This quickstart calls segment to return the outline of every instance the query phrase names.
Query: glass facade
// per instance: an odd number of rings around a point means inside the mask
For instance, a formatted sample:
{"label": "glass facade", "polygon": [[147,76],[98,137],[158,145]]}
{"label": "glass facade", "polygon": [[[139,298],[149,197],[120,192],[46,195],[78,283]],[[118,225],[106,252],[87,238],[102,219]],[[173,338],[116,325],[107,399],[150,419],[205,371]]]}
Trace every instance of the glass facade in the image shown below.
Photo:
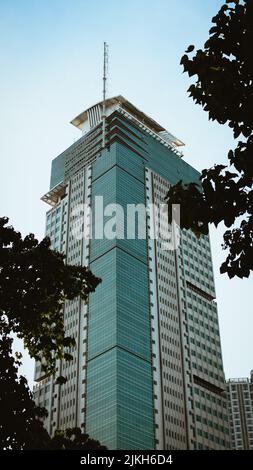
{"label": "glass facade", "polygon": [[[90,265],[93,272],[103,280],[89,303],[87,382],[87,402],[86,425],[87,432],[111,448],[128,449],[149,449],[154,447],[154,432],[152,390],[151,343],[147,256],[146,239],[136,239],[128,240],[123,230],[123,238],[114,240],[91,240],[91,258]],[[143,164],[138,179],[133,175],[140,165],[138,159],[129,158],[130,165],[120,145],[116,143],[110,148],[110,152],[106,151],[93,165],[92,196],[92,205],[94,209],[96,196],[103,196],[104,206],[112,203],[121,205],[126,216],[128,204],[145,204],[144,177]],[[111,390],[112,384],[106,380],[102,371],[96,374],[96,369],[101,367],[101,361],[108,361],[113,357],[113,375],[117,384],[115,393]],[[94,390],[101,390],[102,395],[97,401],[103,403],[99,409],[95,405]],[[116,424],[110,428],[110,435],[104,431],[104,422],[109,419]],[[108,409],[116,415],[110,417]],[[95,220],[93,220],[93,232],[95,229]],[[145,219],[140,222],[145,223]]]}
{"label": "glass facade", "polygon": [[56,185],[64,180],[65,166],[65,153],[63,153],[57,157],[53,160],[52,161],[51,172],[50,185],[50,189],[56,186]]}

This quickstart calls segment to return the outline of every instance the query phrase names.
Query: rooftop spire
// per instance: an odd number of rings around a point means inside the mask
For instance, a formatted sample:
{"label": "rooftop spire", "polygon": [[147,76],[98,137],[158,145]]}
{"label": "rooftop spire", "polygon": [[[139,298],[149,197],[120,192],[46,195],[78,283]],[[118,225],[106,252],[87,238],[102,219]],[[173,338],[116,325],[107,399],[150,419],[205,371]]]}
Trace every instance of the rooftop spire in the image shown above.
{"label": "rooftop spire", "polygon": [[102,117],[102,148],[105,148],[105,129],[106,109],[106,92],[108,65],[108,46],[106,42],[104,42],[104,51],[103,70],[103,98]]}

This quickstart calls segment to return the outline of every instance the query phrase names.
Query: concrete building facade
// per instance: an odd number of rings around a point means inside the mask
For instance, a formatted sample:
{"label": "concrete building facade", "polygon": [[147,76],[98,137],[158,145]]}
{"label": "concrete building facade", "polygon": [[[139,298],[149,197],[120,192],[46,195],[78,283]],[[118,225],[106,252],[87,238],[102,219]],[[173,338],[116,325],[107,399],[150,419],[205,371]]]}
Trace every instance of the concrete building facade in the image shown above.
{"label": "concrete building facade", "polygon": [[[52,435],[57,428],[80,427],[110,449],[224,449],[230,448],[228,413],[209,235],[198,239],[190,232],[173,225],[169,239],[178,240],[178,249],[164,249],[164,235],[153,236],[160,224],[156,210],[138,211],[138,226],[145,229],[145,236],[129,238],[126,227],[115,215],[122,234],[112,239],[101,235],[101,218],[96,215],[97,203],[102,199],[104,208],[119,206],[127,213],[129,205],[162,207],[169,186],[180,180],[187,182],[198,181],[199,173],[184,160],[180,151],[182,142],[124,98],[117,96],[106,101],[106,147],[102,149],[102,103],[93,106],[75,118],[72,123],[82,131],[81,138],[52,161],[50,190],[41,198],[50,205],[46,220],[46,233],[51,239],[53,248],[65,253],[68,263],[87,265],[102,281],[86,305],[78,299],[64,304],[65,334],[75,336],[77,347],[73,350],[74,360],[70,363],[58,362],[58,372],[69,378],[65,385],[56,385],[53,377],[44,376],[38,363],[35,372],[36,385],[35,394],[37,403],[47,407],[49,414],[46,425]],[[84,211],[80,217],[78,210],[83,204],[91,209],[91,213]],[[80,220],[86,236],[77,236]],[[114,214],[107,212],[104,219],[108,221]]]}
{"label": "concrete building facade", "polygon": [[229,405],[229,412],[231,436],[231,448],[237,450],[253,450],[253,371],[251,371],[250,378],[243,378],[229,379],[227,382],[227,390]]}

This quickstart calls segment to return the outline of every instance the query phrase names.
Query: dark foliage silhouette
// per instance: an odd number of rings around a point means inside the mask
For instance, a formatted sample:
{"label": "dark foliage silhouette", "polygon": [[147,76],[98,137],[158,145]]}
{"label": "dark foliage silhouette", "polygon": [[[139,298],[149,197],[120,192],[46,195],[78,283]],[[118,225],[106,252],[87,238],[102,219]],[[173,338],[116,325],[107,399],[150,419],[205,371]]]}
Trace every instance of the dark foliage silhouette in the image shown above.
{"label": "dark foliage silhouette", "polygon": [[184,184],[180,181],[170,188],[167,197],[169,205],[176,203],[181,205],[181,227],[193,230],[196,235],[208,234],[208,224],[213,223],[216,227],[222,222],[230,229],[225,231],[223,249],[228,250],[227,257],[220,269],[221,273],[227,273],[230,278],[237,276],[241,278],[248,277],[253,267],[253,192],[252,188],[253,178],[253,59],[251,47],[253,39],[253,0],[235,0],[226,2],[212,20],[214,25],[210,30],[210,36],[204,46],[203,50],[199,50],[192,56],[195,46],[190,46],[181,60],[184,70],[190,77],[197,76],[196,82],[189,87],[189,94],[195,102],[203,107],[204,111],[208,112],[209,120],[214,120],[221,124],[227,124],[233,131],[236,147],[228,153],[228,166],[216,164],[213,168],[203,170],[201,174],[201,180],[202,190],[198,184]]}
{"label": "dark foliage silhouette", "polygon": [[[7,218],[0,218],[0,401],[1,405],[0,426],[0,445],[2,449],[79,448],[97,448],[100,444],[94,441],[77,429],[69,430],[64,432],[58,431],[56,436],[52,440],[42,426],[42,420],[46,415],[46,410],[35,405],[26,380],[23,376],[18,376],[18,368],[21,363],[21,355],[14,357],[12,353],[12,343],[11,332],[16,333],[19,338],[23,339],[31,357],[41,361],[43,370],[49,374],[54,373],[56,359],[72,360],[71,350],[75,345],[74,338],[64,336],[63,302],[67,299],[72,299],[79,295],[85,301],[89,293],[94,291],[100,280],[94,276],[88,268],[77,266],[70,266],[65,263],[63,255],[50,249],[50,241],[47,237],[40,242],[31,234],[24,238],[9,225]],[[59,376],[58,383],[64,383],[66,379]]]}

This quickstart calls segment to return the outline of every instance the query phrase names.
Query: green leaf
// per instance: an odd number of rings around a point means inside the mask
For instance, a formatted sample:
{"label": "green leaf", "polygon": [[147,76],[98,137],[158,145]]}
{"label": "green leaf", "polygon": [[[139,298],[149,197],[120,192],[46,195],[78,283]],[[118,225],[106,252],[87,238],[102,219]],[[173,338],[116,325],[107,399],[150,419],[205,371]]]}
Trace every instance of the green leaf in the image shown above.
{"label": "green leaf", "polygon": [[191,53],[195,48],[195,46],[194,45],[190,45],[186,51],[184,52],[189,53]]}

